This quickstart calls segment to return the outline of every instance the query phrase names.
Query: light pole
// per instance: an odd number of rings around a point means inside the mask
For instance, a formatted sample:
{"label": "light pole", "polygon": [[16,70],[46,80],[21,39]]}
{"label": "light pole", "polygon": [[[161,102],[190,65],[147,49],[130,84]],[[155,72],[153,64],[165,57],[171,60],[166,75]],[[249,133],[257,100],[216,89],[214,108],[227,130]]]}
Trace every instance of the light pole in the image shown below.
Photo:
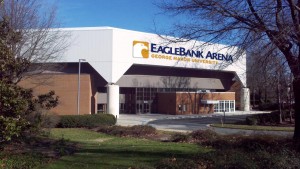
{"label": "light pole", "polygon": [[81,62],[83,61],[87,61],[84,59],[79,59],[79,63],[78,74],[78,83],[77,98],[77,115],[81,114],[79,113],[80,111],[80,81],[81,67]]}
{"label": "light pole", "polygon": [[255,99],[255,95],[256,91],[257,90],[253,89],[253,104],[252,108],[255,108],[255,103],[256,103]]}

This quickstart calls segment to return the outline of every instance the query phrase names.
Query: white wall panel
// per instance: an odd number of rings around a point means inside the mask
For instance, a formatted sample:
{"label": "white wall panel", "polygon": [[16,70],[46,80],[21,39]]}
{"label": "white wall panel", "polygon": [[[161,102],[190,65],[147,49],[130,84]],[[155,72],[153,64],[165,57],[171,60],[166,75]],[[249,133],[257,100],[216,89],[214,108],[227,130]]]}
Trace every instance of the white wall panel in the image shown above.
{"label": "white wall panel", "polygon": [[86,63],[87,62],[98,71],[99,74],[108,82],[112,81],[112,68],[111,70],[112,64],[112,29],[104,27],[105,28],[80,28],[62,29],[65,31],[69,32],[70,36],[70,42],[69,40],[70,45],[66,51],[64,56],[61,61],[66,62],[78,62],[79,59],[86,59]]}
{"label": "white wall panel", "polygon": [[[215,61],[215,60],[206,59],[205,57],[208,51],[226,55],[227,54],[233,55],[238,48],[232,48],[228,49],[227,46],[219,44],[203,45],[203,42],[191,42],[171,44],[159,37],[158,35],[121,29],[106,27],[100,27],[96,28],[85,28],[61,29],[71,34],[70,39],[71,44],[61,61],[70,62],[78,62],[78,59],[86,59],[99,73],[108,83],[116,83],[129,68],[134,64],[155,65],[173,67],[181,67],[201,69],[208,69],[224,71],[235,71],[242,83],[246,86],[246,55],[244,54],[240,55],[238,60],[227,66],[228,62],[219,60],[214,64],[210,64],[198,62],[193,62],[194,60],[198,61],[202,61],[206,60]],[[172,47],[173,49],[181,47],[185,48],[185,50],[203,51],[204,58],[178,56],[173,54],[162,54],[170,56],[170,59],[160,59],[151,57],[151,54],[157,54],[149,52],[149,58],[133,58],[133,41],[141,41],[149,43],[148,49],[150,50],[151,43],[156,44],[159,46],[164,46]],[[179,61],[174,58],[183,58],[190,61]]]}

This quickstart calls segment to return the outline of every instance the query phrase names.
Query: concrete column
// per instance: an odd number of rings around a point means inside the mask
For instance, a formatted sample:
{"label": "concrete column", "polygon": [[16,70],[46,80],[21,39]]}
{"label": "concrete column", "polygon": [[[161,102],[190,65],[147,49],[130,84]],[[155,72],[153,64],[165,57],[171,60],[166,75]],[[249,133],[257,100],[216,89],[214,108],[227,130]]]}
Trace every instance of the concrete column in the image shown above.
{"label": "concrete column", "polygon": [[112,85],[107,85],[107,109],[108,113],[114,115],[117,119],[119,116],[119,87],[118,85],[110,84]]}
{"label": "concrete column", "polygon": [[242,88],[241,91],[240,98],[241,96],[240,107],[242,108],[239,108],[243,111],[250,111],[250,92],[249,88]]}

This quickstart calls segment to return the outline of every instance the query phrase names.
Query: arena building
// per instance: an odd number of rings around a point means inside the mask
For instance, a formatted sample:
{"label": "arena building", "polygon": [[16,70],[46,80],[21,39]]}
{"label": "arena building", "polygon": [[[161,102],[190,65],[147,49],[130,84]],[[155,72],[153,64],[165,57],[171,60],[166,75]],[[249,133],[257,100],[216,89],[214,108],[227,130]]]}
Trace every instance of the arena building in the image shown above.
{"label": "arena building", "polygon": [[[20,83],[23,87],[32,88],[36,94],[54,90],[60,99],[59,106],[52,111],[62,115],[75,114],[109,113],[117,116],[121,113],[129,113],[136,114],[143,113],[180,114],[195,114],[219,112],[233,112],[237,109],[249,111],[249,90],[246,83],[246,53],[240,53],[237,58],[237,48],[219,44],[213,44],[197,41],[172,43],[159,35],[108,27],[96,27],[94,28],[66,28],[61,30],[70,34],[70,44],[61,59],[56,62],[62,67],[50,69],[41,74],[30,77]],[[36,85],[41,78],[45,83]]]}

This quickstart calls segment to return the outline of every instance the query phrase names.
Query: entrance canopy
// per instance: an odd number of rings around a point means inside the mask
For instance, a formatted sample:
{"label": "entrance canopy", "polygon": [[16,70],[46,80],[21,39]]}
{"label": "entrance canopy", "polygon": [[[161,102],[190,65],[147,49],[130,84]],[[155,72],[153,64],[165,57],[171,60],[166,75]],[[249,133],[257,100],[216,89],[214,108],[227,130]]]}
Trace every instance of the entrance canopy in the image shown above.
{"label": "entrance canopy", "polygon": [[217,104],[220,102],[217,100],[201,100],[201,103],[206,104]]}
{"label": "entrance canopy", "polygon": [[206,89],[229,90],[233,83],[237,80],[235,72],[210,70],[189,68],[168,67],[162,66],[138,65],[137,64],[130,67],[120,79],[117,83],[122,87],[132,86],[137,87],[146,87],[169,88],[183,88]]}

